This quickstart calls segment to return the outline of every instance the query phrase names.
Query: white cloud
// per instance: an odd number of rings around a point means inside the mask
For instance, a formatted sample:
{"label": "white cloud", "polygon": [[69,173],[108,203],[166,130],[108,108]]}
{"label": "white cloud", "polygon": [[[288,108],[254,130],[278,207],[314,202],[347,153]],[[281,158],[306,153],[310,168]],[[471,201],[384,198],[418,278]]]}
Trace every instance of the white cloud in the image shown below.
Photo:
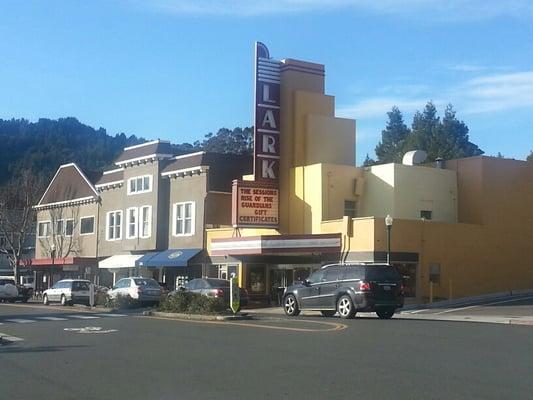
{"label": "white cloud", "polygon": [[533,107],[533,71],[484,76],[471,79],[451,91],[464,100],[466,113],[487,113],[527,107]]}
{"label": "white cloud", "polygon": [[214,15],[255,16],[269,14],[286,14],[318,11],[323,12],[342,9],[366,10],[381,14],[401,15],[425,20],[429,17],[433,20],[479,20],[503,17],[529,18],[533,16],[533,3],[529,0],[514,0],[510,1],[490,0],[406,0],[400,1],[394,0],[280,0],[140,0],[129,0],[132,2],[161,11],[181,15]]}
{"label": "white cloud", "polygon": [[458,64],[450,67],[448,68],[455,71],[468,72],[478,72],[486,69],[486,67],[481,66],[473,64]]}
{"label": "white cloud", "polygon": [[[533,70],[514,73],[485,75],[466,80],[446,90],[427,87],[426,92],[417,92],[415,96],[408,93],[404,96],[374,96],[362,99],[339,108],[337,113],[339,116],[359,119],[368,119],[385,118],[387,113],[393,106],[397,106],[404,114],[423,109],[428,100],[432,100],[438,109],[443,109],[450,102],[462,114],[480,114],[533,107]],[[385,90],[395,94],[397,89],[393,86],[379,89],[375,92],[381,93]],[[435,100],[435,95],[440,96]]]}
{"label": "white cloud", "polygon": [[[388,97],[374,97],[362,100],[354,104],[343,107],[341,106],[337,111],[337,116],[357,119],[376,118],[384,118],[387,112],[391,110],[393,106],[397,106],[403,113],[408,112],[412,112],[422,109],[429,99],[427,98],[412,98]],[[442,102],[438,100],[432,100],[438,107]]]}

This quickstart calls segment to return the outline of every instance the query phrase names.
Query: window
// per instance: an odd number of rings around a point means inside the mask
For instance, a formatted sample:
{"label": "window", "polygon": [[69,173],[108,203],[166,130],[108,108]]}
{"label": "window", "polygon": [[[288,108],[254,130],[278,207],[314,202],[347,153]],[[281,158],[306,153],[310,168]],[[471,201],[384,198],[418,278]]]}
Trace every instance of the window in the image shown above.
{"label": "window", "polygon": [[426,210],[421,210],[420,213],[420,218],[428,220],[431,220],[432,218],[432,211]]}
{"label": "window", "polygon": [[50,233],[50,221],[44,221],[38,223],[38,235],[37,235],[39,238],[48,237]]}
{"label": "window", "polygon": [[318,283],[321,281],[324,275],[324,270],[319,270],[315,272],[308,278],[309,282],[313,284]]}
{"label": "window", "polygon": [[127,211],[127,233],[126,237],[129,239],[132,239],[137,237],[138,218],[138,209],[136,208],[128,208]]}
{"label": "window", "polygon": [[353,218],[355,218],[357,214],[357,210],[356,208],[357,204],[356,201],[346,200],[344,202],[344,214],[342,215],[347,216]]}
{"label": "window", "polygon": [[121,240],[122,216],[122,211],[117,211],[107,212],[107,220],[106,237],[108,241],[115,240]]}
{"label": "window", "polygon": [[174,236],[187,235],[194,235],[194,202],[185,202],[181,203],[174,204],[173,232]]}
{"label": "window", "polygon": [[139,234],[141,238],[147,238],[151,236],[151,227],[152,207],[150,206],[144,206],[140,207],[139,230]]}
{"label": "window", "polygon": [[323,282],[329,282],[338,281],[339,269],[338,267],[329,267],[331,268],[326,268],[324,276],[322,279]]}
{"label": "window", "polygon": [[94,232],[94,216],[90,216],[92,217],[82,217],[80,220],[80,234],[83,235],[93,234]]}
{"label": "window", "polygon": [[74,220],[72,219],[61,219],[57,221],[56,226],[56,230],[55,234],[57,235],[66,236],[71,236],[73,235],[74,225]]}
{"label": "window", "polygon": [[128,195],[149,192],[151,191],[152,175],[144,175],[146,176],[135,177],[128,179],[128,184],[127,191]]}

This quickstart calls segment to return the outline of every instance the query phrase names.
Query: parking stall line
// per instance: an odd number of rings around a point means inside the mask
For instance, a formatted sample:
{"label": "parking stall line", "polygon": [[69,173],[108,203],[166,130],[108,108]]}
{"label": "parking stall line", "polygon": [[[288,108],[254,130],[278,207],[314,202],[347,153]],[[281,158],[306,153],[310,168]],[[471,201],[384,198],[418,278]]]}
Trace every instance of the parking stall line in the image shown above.
{"label": "parking stall line", "polygon": [[32,323],[36,322],[35,320],[23,319],[7,319],[4,321],[8,322],[21,323]]}
{"label": "parking stall line", "polygon": [[64,321],[68,320],[68,318],[54,317],[48,316],[44,316],[46,317],[35,317],[35,319],[49,321]]}
{"label": "parking stall line", "polygon": [[506,303],[515,302],[526,300],[533,299],[533,295],[528,297],[522,297],[522,298],[506,300],[480,304],[470,306],[451,309],[436,313],[433,315],[438,315],[452,312],[481,307],[493,305]]}

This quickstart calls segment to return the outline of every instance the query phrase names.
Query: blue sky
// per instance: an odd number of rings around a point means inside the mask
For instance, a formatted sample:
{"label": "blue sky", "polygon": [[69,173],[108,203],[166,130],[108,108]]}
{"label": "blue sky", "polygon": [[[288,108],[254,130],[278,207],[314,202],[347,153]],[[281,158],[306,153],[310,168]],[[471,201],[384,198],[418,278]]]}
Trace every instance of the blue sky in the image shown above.
{"label": "blue sky", "polygon": [[0,0],[0,118],[54,118],[72,116],[96,128],[105,127],[110,134],[122,132],[177,142],[192,142],[219,128],[251,125],[253,116],[253,48],[255,40],[264,41],[274,58],[293,58],[322,63],[326,65],[326,93],[336,97],[337,115],[357,119],[357,164],[361,163],[368,152],[372,157],[391,106],[398,105],[409,125],[415,109],[421,110],[429,99],[434,101],[441,113],[448,102],[454,105],[459,117],[470,127],[470,139],[490,156],[502,152],[506,157],[524,159],[533,147],[533,1],[429,0],[281,0],[259,1],[172,0],[36,1]]}

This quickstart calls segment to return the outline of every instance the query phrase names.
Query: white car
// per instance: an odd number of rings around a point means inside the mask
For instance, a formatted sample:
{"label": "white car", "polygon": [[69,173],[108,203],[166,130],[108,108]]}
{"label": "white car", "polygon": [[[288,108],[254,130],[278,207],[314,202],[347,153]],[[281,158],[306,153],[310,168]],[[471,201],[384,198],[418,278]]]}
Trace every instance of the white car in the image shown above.
{"label": "white car", "polygon": [[140,302],[158,302],[160,299],[162,291],[161,287],[156,280],[149,278],[137,277],[121,278],[107,293],[110,298],[114,299],[120,296],[128,297],[133,300]]}
{"label": "white car", "polygon": [[78,279],[65,279],[59,281],[50,288],[44,291],[43,296],[43,304],[47,305],[51,302],[59,302],[63,305],[71,305],[75,303],[84,304],[89,304],[89,299],[90,281]]}
{"label": "white car", "polygon": [[14,281],[10,280],[0,279],[0,300],[3,301],[14,301],[18,296],[18,290],[16,286],[12,283]]}

